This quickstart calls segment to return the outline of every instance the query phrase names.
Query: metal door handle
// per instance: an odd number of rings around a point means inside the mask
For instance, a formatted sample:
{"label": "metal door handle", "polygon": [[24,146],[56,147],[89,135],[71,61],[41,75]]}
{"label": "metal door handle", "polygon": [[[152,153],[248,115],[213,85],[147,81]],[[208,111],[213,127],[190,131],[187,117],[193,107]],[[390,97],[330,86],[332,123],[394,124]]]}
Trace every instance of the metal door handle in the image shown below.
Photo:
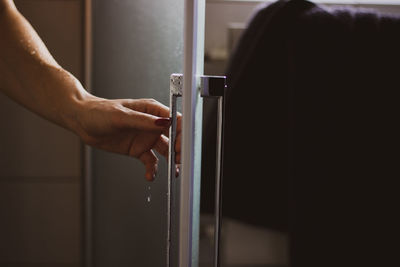
{"label": "metal door handle", "polygon": [[[211,97],[218,98],[217,138],[216,161],[215,198],[215,211],[214,258],[214,267],[220,267],[220,256],[219,258],[220,247],[222,208],[222,182],[223,144],[224,104],[224,99],[226,88],[226,76],[200,76],[200,93],[202,97]],[[167,201],[168,211],[167,254],[167,267],[172,266],[171,247],[172,242],[171,235],[173,225],[172,218],[172,180],[176,176],[175,157],[176,132],[177,120],[177,98],[182,96],[183,88],[183,74],[172,74],[170,78],[170,109],[171,125],[169,133],[169,137],[170,143],[169,147],[168,168],[168,194]]]}
{"label": "metal door handle", "polygon": [[167,267],[172,266],[171,248],[172,246],[172,229],[173,225],[172,218],[172,211],[173,207],[172,202],[173,180],[176,176],[175,147],[176,142],[177,120],[177,98],[182,96],[183,80],[183,74],[171,74],[170,79],[170,111],[171,125],[169,131],[169,145],[168,168],[168,174],[167,213]]}
{"label": "metal door handle", "polygon": [[218,98],[217,126],[216,155],[216,167],[215,190],[215,212],[214,235],[214,267],[220,267],[220,244],[222,220],[222,187],[223,165],[223,141],[224,119],[225,100],[226,84],[226,76],[201,76],[201,97],[213,97]]}

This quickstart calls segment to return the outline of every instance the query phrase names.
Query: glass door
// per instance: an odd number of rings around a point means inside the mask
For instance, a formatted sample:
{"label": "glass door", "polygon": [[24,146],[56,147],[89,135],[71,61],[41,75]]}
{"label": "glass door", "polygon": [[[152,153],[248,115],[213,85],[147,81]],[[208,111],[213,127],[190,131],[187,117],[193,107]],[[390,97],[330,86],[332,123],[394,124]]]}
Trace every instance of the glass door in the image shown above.
{"label": "glass door", "polygon": [[[91,74],[90,81],[92,92],[98,96],[108,98],[153,98],[168,106],[169,102],[169,78],[171,73],[184,73],[184,80],[182,104],[183,122],[183,158],[179,188],[174,194],[179,194],[176,210],[180,214],[173,214],[180,221],[173,253],[175,262],[172,266],[197,267],[198,261],[201,138],[201,101],[198,90],[199,78],[203,71],[204,16],[205,0],[167,0],[153,1],[141,0],[129,1],[90,0],[90,23],[91,63]],[[86,185],[85,196],[86,203],[85,246],[85,267],[167,266],[168,210],[168,179],[167,160],[158,155],[159,160],[158,174],[154,182],[147,182],[144,178],[144,168],[138,160],[97,150],[92,150],[88,153]]]}
{"label": "glass door", "polygon": [[[184,0],[161,0],[157,1],[139,0],[119,0],[115,1],[103,0],[92,0],[92,92],[100,97],[113,98],[153,98],[169,106],[169,78],[171,73],[183,71],[183,42]],[[91,193],[87,198],[93,202],[87,209],[92,221],[87,228],[88,235],[86,257],[92,259],[86,264],[93,267],[165,266],[166,258],[167,208],[167,160],[158,154],[159,159],[158,174],[154,182],[147,182],[144,177],[144,168],[138,160],[93,149],[91,153],[91,168],[90,185]]]}

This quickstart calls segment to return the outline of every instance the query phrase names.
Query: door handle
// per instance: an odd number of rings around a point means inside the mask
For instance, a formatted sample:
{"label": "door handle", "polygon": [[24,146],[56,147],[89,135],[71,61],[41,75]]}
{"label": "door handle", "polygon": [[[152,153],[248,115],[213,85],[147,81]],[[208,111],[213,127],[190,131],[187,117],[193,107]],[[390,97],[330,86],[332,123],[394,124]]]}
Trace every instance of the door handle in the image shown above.
{"label": "door handle", "polygon": [[[224,119],[226,84],[226,76],[200,76],[200,85],[199,90],[201,97],[207,98],[210,97],[218,99],[217,126],[216,168],[215,185],[215,196],[214,247],[214,267],[220,267],[220,246],[222,219],[222,187],[223,165],[223,141]],[[167,267],[173,266],[171,261],[172,259],[172,230],[173,226],[172,215],[173,210],[172,201],[173,184],[172,180],[176,176],[175,157],[176,132],[177,120],[177,98],[182,96],[183,88],[183,74],[172,74],[170,78],[170,109],[171,125],[169,133],[169,141],[168,180],[167,215],[168,219],[167,246]]]}
{"label": "door handle", "polygon": [[226,76],[201,76],[201,84],[200,88],[202,97],[212,97],[218,99],[217,114],[217,129],[216,152],[216,165],[215,188],[215,205],[214,238],[214,267],[220,267],[220,246],[222,222],[222,188],[223,166],[223,136],[224,126],[225,104],[225,97],[227,85],[226,84]]}
{"label": "door handle", "polygon": [[[167,255],[166,266],[168,267],[173,266],[172,261],[172,248],[173,216],[173,203],[172,199],[173,185],[173,180],[176,176],[175,147],[176,142],[177,122],[177,99],[182,96],[183,82],[183,74],[171,74],[170,79],[170,111],[171,125],[169,131],[169,145],[168,168],[168,173],[167,206]],[[177,242],[174,244],[177,245]]]}

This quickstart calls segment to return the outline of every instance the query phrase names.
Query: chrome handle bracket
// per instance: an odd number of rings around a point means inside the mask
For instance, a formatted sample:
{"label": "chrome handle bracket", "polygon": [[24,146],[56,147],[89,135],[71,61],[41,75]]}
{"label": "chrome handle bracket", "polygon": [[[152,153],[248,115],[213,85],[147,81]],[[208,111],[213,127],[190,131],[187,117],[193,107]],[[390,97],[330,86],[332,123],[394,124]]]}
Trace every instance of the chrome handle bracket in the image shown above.
{"label": "chrome handle bracket", "polygon": [[182,96],[183,88],[183,74],[173,73],[175,74],[171,74],[170,79],[170,91],[171,95],[176,96]]}
{"label": "chrome handle bracket", "polygon": [[223,97],[225,93],[226,87],[226,77],[224,76],[211,76],[205,75],[207,76],[201,76],[200,79],[200,88],[201,96],[204,97]]}

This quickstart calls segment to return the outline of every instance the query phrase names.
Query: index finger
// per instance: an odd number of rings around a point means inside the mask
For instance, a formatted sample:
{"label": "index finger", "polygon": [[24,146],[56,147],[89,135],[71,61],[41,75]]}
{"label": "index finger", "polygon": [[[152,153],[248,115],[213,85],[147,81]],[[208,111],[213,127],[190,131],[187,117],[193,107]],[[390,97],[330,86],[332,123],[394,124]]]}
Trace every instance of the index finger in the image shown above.
{"label": "index finger", "polygon": [[123,100],[122,101],[122,105],[130,109],[160,117],[169,117],[170,115],[170,109],[166,106],[159,102],[153,99],[125,99]]}

